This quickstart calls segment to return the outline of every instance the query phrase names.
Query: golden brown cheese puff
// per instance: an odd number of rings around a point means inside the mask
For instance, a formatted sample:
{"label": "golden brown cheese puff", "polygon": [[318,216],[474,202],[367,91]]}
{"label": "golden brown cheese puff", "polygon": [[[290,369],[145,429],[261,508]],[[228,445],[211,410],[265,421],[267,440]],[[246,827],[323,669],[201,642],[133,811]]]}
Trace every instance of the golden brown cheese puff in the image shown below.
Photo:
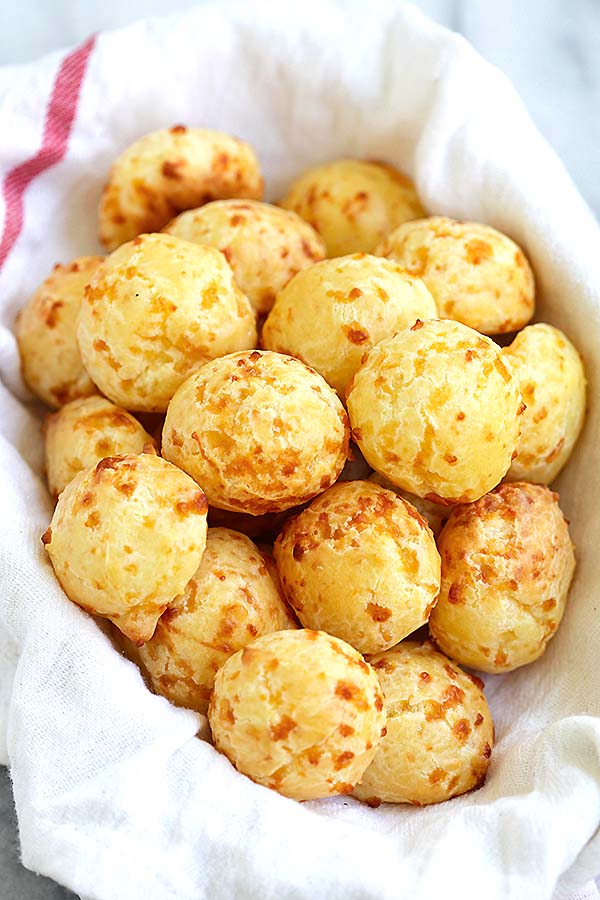
{"label": "golden brown cheese puff", "polygon": [[163,434],[163,455],[192,476],[203,488],[212,506],[258,515],[284,510],[307,501],[330,486],[341,472],[348,453],[349,428],[346,413],[336,394],[319,375],[296,359],[272,352],[256,351],[228,355],[204,366],[181,386],[169,404]]}
{"label": "golden brown cheese puff", "polygon": [[351,646],[322,632],[302,630],[287,630],[264,636],[232,656],[218,672],[208,714],[215,746],[224,753],[238,770],[255,781],[298,801],[351,792],[375,754],[385,728],[382,693],[375,672]]}
{"label": "golden brown cheese puff", "polygon": [[291,619],[263,558],[257,547],[246,536],[225,528],[209,528],[206,548],[197,570],[181,595],[175,599],[159,620],[153,637],[138,650],[138,656],[154,690],[176,704],[205,714],[217,671],[231,655],[262,635],[296,626]]}
{"label": "golden brown cheese puff", "polygon": [[558,495],[543,486],[521,483],[506,483],[474,503],[453,511],[440,536],[439,548],[442,559],[442,585],[439,600],[430,620],[430,632],[442,650],[460,663],[488,672],[506,672],[534,661],[542,654],[561,621],[575,567],[575,557],[566,522],[558,504]]}
{"label": "golden brown cheese puff", "polygon": [[196,483],[183,472],[152,453],[104,458],[95,468],[81,471],[61,493],[50,526],[42,537],[58,579],[69,599],[91,613],[109,618],[131,641],[144,642],[152,636],[157,621],[168,605],[182,592],[199,565],[206,541],[206,498]]}
{"label": "golden brown cheese puff", "polygon": [[262,342],[264,347],[297,357],[318,371],[342,398],[364,355],[373,345],[421,319],[437,317],[436,304],[423,282],[410,275],[397,264],[367,254],[355,254],[350,256],[324,261],[300,272],[280,292],[263,327]]}
{"label": "golden brown cheese puff", "polygon": [[265,203],[254,201],[224,200],[210,203],[200,208],[182,213],[163,230],[178,237],[197,243],[214,245],[226,256],[239,286],[249,299],[258,315],[269,313],[277,294],[296,273],[325,257],[325,247],[321,238],[310,225],[293,212]]}
{"label": "golden brown cheese puff", "polygon": [[499,334],[519,330],[532,318],[535,306],[535,286],[531,268],[521,249],[508,237],[487,225],[438,217],[433,217],[404,224],[391,233],[377,249],[377,254],[397,261],[413,274],[423,279],[436,301],[440,316],[456,320],[486,334]]}
{"label": "golden brown cheese puff", "polygon": [[362,653],[375,653],[389,648],[427,622],[438,595],[440,584],[440,559],[433,536],[426,522],[411,505],[395,494],[367,481],[355,481],[336,484],[311,503],[309,507],[285,525],[274,546],[274,554],[285,595],[304,626],[325,631],[346,641]]}
{"label": "golden brown cheese puff", "polygon": [[293,210],[313,226],[325,241],[328,256],[334,257],[357,252],[371,252],[388,233],[402,223],[426,215],[412,181],[392,166],[381,162],[343,159],[325,164],[307,171],[292,184],[281,204],[284,208]]}
{"label": "golden brown cheese puff", "polygon": [[77,321],[84,294],[84,289],[104,260],[99,256],[81,257],[66,265],[57,264],[50,275],[37,290],[17,316],[15,329],[20,355],[23,379],[32,392],[52,408],[59,408],[72,400],[94,394],[97,390],[84,367],[77,341]]}
{"label": "golden brown cheese puff", "polygon": [[48,416],[45,425],[45,455],[48,486],[51,494],[56,498],[77,473],[96,465],[104,457],[133,453],[141,453],[146,445],[155,445],[154,440],[136,419],[126,411],[100,396],[71,401],[58,412]]}
{"label": "golden brown cheese puff", "polygon": [[368,480],[375,483],[386,489],[392,491],[415,507],[417,511],[427,522],[435,538],[439,536],[443,526],[450,513],[450,508],[419,497],[394,485],[383,476],[376,472],[369,476]]}
{"label": "golden brown cheese puff", "polygon": [[141,233],[158,231],[181,211],[198,207],[211,200],[235,197],[260,199],[263,191],[263,182],[258,161],[252,148],[247,143],[220,132],[177,125],[171,128],[153,132],[137,140],[116,161],[112,167],[100,202],[98,227],[100,241],[110,251]]}
{"label": "golden brown cheese puff", "polygon": [[347,398],[353,436],[370,465],[390,481],[408,492],[443,505],[473,501],[497,485],[508,470],[518,442],[520,413],[523,409],[518,379],[497,345],[490,339],[457,322],[430,320],[421,322],[376,345],[354,377]]}
{"label": "golden brown cheese puff", "polygon": [[523,329],[504,352],[520,379],[523,398],[527,406],[521,421],[521,433],[515,458],[506,478],[512,481],[526,480],[547,485],[555,479],[568,460],[583,426],[586,409],[586,379],[582,360],[574,346],[562,332],[552,326],[539,323]]}
{"label": "golden brown cheese puff", "polygon": [[355,796],[373,806],[378,806],[381,802],[410,803],[419,806],[443,801],[482,785],[488,768],[494,740],[494,728],[489,708],[482,690],[484,684],[479,678],[465,673],[427,642],[423,644],[406,640],[396,648],[369,659],[381,682],[387,716],[387,732],[372,762],[354,791]]}
{"label": "golden brown cheese puff", "polygon": [[164,411],[176,390],[189,375],[207,361],[231,352],[255,346],[257,336],[254,312],[249,302],[236,285],[230,268],[222,254],[215,248],[197,245],[166,234],[140,235],[108,256],[86,291],[80,314],[78,340],[86,367],[103,393],[126,409],[153,412]]}

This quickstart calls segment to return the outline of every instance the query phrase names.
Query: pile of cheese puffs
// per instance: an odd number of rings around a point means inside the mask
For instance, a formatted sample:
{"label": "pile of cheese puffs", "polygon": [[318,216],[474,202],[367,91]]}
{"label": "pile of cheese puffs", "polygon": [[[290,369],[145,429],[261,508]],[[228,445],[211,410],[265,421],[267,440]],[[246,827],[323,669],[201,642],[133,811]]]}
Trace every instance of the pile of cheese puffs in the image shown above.
{"label": "pile of cheese puffs", "polygon": [[547,323],[530,324],[535,312],[535,279],[523,248],[489,225],[427,215],[410,179],[387,163],[342,158],[302,173],[276,206],[263,202],[263,177],[253,148],[226,134],[178,125],[140,138],[115,161],[100,200],[98,231],[106,253],[58,264],[20,312],[15,327],[25,383],[51,410],[44,423],[47,483],[57,507],[42,541],[66,597],[88,613],[111,621],[116,647],[139,666],[149,688],[178,705],[207,714],[215,747],[252,780],[299,801],[349,793],[367,803],[437,803],[477,787],[486,779],[495,730],[478,673],[506,673],[537,660],[561,623],[575,566],[574,547],[552,483],[569,458],[584,423],[587,385],[580,355],[565,334]]}

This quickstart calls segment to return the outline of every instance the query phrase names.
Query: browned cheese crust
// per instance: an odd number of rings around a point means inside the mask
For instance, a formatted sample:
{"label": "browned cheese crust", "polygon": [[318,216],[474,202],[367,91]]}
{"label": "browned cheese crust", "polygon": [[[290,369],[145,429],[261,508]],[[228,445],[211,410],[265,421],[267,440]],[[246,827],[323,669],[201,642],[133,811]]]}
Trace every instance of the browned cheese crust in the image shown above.
{"label": "browned cheese crust", "polygon": [[391,165],[374,161],[343,159],[324,164],[306,172],[291,185],[281,205],[294,211],[313,226],[325,241],[328,256],[333,257],[358,252],[372,252],[385,236],[403,222],[422,217],[425,213],[411,180]]}
{"label": "browned cheese crust", "polygon": [[155,446],[155,441],[134,416],[99,395],[72,401],[57,412],[47,416],[45,423],[45,455],[48,486],[51,494],[56,498],[76,474],[97,464],[102,458],[131,453],[141,453],[147,445]]}
{"label": "browned cheese crust", "polygon": [[342,641],[322,632],[307,630],[287,630],[264,636],[232,656],[218,672],[208,714],[215,746],[243,773],[259,783],[298,801],[349,793],[373,758],[385,729],[382,692],[374,671],[354,649]]}
{"label": "browned cheese crust", "polygon": [[251,305],[235,283],[232,272],[223,255],[215,248],[197,245],[167,234],[145,234],[120,247],[107,258],[86,290],[79,321],[78,338],[84,363],[102,392],[125,409],[162,413],[177,389],[190,374],[211,359],[239,350],[254,347],[257,339],[255,317]]}
{"label": "browned cheese crust", "polygon": [[232,269],[239,286],[249,299],[258,315],[269,313],[277,294],[295,274],[325,257],[324,242],[311,226],[295,213],[272,205],[250,200],[224,200],[209,203],[202,207],[182,213],[166,226],[164,231],[195,243],[213,245],[224,254]]}
{"label": "browned cheese crust", "polygon": [[262,341],[266,348],[289,354],[301,359],[320,373],[342,398],[363,357],[375,344],[420,319],[435,318],[437,314],[436,304],[423,282],[407,273],[401,266],[387,260],[361,253],[324,261],[300,272],[279,293],[263,328]]}
{"label": "browned cheese crust", "polygon": [[448,320],[421,321],[376,345],[354,377],[347,400],[353,436],[369,464],[390,481],[404,490],[442,505],[473,501],[496,486],[509,469],[519,436],[519,419],[524,409],[518,379],[497,345],[490,339],[459,323]]}
{"label": "browned cheese crust", "polygon": [[84,294],[84,289],[103,262],[103,258],[99,256],[77,258],[67,265],[56,264],[52,272],[18,314],[15,326],[15,332],[19,348],[23,378],[30,390],[50,407],[59,408],[72,400],[92,395],[98,391],[84,367],[77,341],[77,321]]}
{"label": "browned cheese crust", "polygon": [[159,618],[169,604],[182,592],[199,565],[206,541],[206,498],[195,482],[183,472],[153,453],[107,457],[91,469],[83,470],[69,483],[60,496],[50,526],[42,538],[58,579],[69,599],[91,613],[109,618],[131,640],[142,643],[151,637]]}
{"label": "browned cheese crust", "polygon": [[330,486],[340,474],[348,453],[349,428],[346,413],[336,394],[319,375],[296,359],[272,352],[256,350],[227,356],[205,365],[182,385],[170,403],[163,432],[163,455],[190,474],[203,487],[211,506],[259,515],[284,510],[307,501]]}
{"label": "browned cheese crust", "polygon": [[142,232],[158,231],[180,212],[198,207],[212,200],[235,197],[260,199],[263,191],[263,181],[258,161],[252,148],[246,143],[221,132],[176,125],[170,128],[153,132],[137,140],[113,164],[101,198],[98,223],[100,241],[110,252]]}
{"label": "browned cheese crust", "polygon": [[488,225],[472,222],[464,222],[442,217],[433,217],[404,224],[391,233],[375,252],[398,262],[414,275],[423,279],[436,301],[440,316],[456,320],[486,334],[504,334],[520,329],[532,318],[535,307],[535,288],[532,270],[522,250],[509,238]]}
{"label": "browned cheese crust", "polygon": [[205,714],[217,671],[231,655],[262,635],[297,626],[279,592],[278,584],[271,576],[267,562],[254,543],[246,536],[225,528],[209,528],[206,548],[197,570],[180,596],[176,598],[159,620],[153,637],[136,652],[154,690],[176,704]]}
{"label": "browned cheese crust", "polygon": [[489,672],[506,672],[534,661],[542,654],[561,621],[575,567],[575,557],[566,522],[558,504],[558,495],[544,486],[524,483],[506,483],[474,503],[453,511],[440,536],[439,548],[442,559],[442,584],[439,601],[430,618],[431,634],[442,650],[462,664]]}
{"label": "browned cheese crust", "polygon": [[373,806],[378,806],[381,802],[408,803],[419,806],[443,801],[482,785],[489,765],[494,741],[494,729],[491,714],[483,692],[483,681],[466,673],[427,643],[423,644],[407,641],[395,648],[370,659],[382,686],[387,717],[387,732],[373,761],[354,791],[355,796]]}
{"label": "browned cheese crust", "polygon": [[503,352],[520,379],[523,398],[527,406],[521,421],[521,432],[516,456],[506,478],[513,481],[525,480],[538,483],[550,484],[566,464],[576,443],[585,421],[586,405],[586,378],[582,360],[574,346],[560,330],[546,324],[539,323],[523,329]]}
{"label": "browned cheese crust", "polygon": [[288,522],[275,543],[274,552],[285,595],[305,627],[324,630],[348,642],[362,653],[375,653],[389,648],[427,622],[439,591],[440,579],[440,560],[433,536],[426,522],[412,506],[394,493],[368,481],[354,481],[336,484],[312,502],[309,507]]}

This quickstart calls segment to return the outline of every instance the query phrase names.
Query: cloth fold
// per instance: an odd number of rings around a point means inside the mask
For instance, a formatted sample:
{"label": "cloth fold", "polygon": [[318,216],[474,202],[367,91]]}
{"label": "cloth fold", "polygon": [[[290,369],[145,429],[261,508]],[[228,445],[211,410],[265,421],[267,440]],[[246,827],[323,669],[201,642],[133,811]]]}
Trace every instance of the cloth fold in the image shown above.
{"label": "cloth fold", "polygon": [[[600,704],[595,653],[600,635],[596,557],[600,528],[595,512],[600,476],[594,455],[599,442],[600,231],[561,164],[534,127],[506,77],[483,61],[463,39],[433,24],[411,6],[389,0],[349,5],[337,2],[249,3],[210,2],[186,14],[135,24],[34,64],[0,70],[0,227],[0,628],[0,754],[11,767],[24,864],[92,900],[226,900],[231,898],[425,900],[441,895],[467,900],[540,900],[568,896],[600,870]],[[270,199],[279,197],[292,177],[319,161],[347,155],[385,159],[412,174],[429,211],[489,222],[522,243],[535,269],[539,298],[537,318],[562,327],[584,355],[590,384],[590,410],[585,432],[558,486],[577,548],[578,568],[564,622],[541,660],[508,676],[486,678],[486,689],[496,721],[497,741],[488,782],[481,790],[437,807],[417,809],[384,805],[373,811],[348,797],[297,805],[241,777],[203,738],[206,720],[149,693],[135,667],[120,656],[94,621],[64,598],[39,541],[52,513],[43,480],[40,412],[21,382],[12,328],[16,312],[55,262],[97,250],[95,215],[101,187],[113,158],[142,133],[179,122],[229,131],[254,143],[263,164]]]}

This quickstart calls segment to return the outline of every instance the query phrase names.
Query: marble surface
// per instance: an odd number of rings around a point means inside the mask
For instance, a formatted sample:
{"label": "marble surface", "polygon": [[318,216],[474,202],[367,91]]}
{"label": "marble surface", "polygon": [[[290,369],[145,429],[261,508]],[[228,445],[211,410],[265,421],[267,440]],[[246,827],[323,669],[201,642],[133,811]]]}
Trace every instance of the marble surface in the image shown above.
{"label": "marble surface", "polygon": [[[600,216],[600,55],[600,1],[592,0],[500,0],[416,0],[415,5],[441,23],[463,34],[481,53],[507,73],[523,97],[536,124],[561,156],[590,206]],[[30,60],[52,50],[78,42],[94,31],[120,26],[146,15],[163,14],[195,6],[192,0],[106,0],[100,4],[79,0],[20,0],[16,4],[0,1],[0,65]],[[66,900],[75,896],[49,880],[26,871],[19,863],[16,825],[9,774],[0,767],[0,897],[6,900]]]}

